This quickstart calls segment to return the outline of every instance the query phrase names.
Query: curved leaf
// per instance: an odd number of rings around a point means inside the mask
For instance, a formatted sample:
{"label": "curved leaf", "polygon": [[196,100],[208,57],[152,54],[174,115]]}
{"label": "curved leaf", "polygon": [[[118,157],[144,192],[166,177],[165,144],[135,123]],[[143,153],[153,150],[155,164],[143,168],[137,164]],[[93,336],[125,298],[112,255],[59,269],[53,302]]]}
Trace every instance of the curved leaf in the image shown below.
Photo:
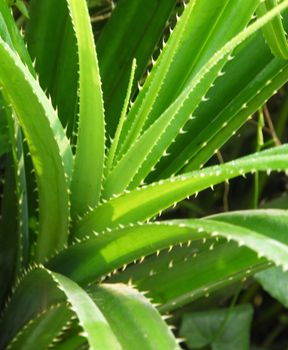
{"label": "curved leaf", "polygon": [[8,6],[6,1],[0,1],[0,35],[3,40],[9,45],[11,49],[13,49],[18,53],[21,58],[23,63],[27,65],[31,73],[31,74],[35,75],[34,69],[32,63],[30,56],[18,29],[15,22],[10,9]]}
{"label": "curved leaf", "polygon": [[[126,282],[130,280],[141,290],[149,290],[148,296],[162,305],[158,308],[164,313],[186,304],[228,284],[246,277],[268,267],[267,262],[259,257],[263,255],[259,242],[253,247],[250,243],[250,249],[254,249],[259,255],[258,257],[244,246],[248,243],[238,240],[242,247],[230,243],[223,243],[207,240],[201,249],[196,241],[187,247],[173,249],[169,254],[161,253],[159,257],[154,256],[146,260],[140,265],[135,265],[112,277],[109,281],[114,282]],[[242,227],[258,233],[265,239],[273,238],[286,245],[288,241],[287,231],[288,215],[288,210],[254,210],[226,213],[208,217],[209,220],[216,220]],[[283,297],[285,289],[284,285],[287,273],[278,268],[273,268],[256,274],[267,290],[279,300],[284,301]]]}
{"label": "curved leaf", "polygon": [[13,107],[28,143],[36,174],[39,193],[40,217],[38,243],[36,250],[36,260],[42,260],[55,250],[63,246],[67,242],[69,211],[68,186],[71,173],[73,160],[70,146],[54,110],[44,93],[19,58],[0,37],[0,83],[5,92],[5,95]]}
{"label": "curved leaf", "polygon": [[121,347],[110,326],[100,310],[86,292],[74,282],[66,277],[55,273],[51,273],[53,278],[57,283],[59,288],[65,293],[67,298],[78,318],[81,326],[83,328],[84,334],[88,341],[90,349],[94,350],[99,349],[109,349],[113,350],[115,349],[120,350]]}
{"label": "curved leaf", "polygon": [[73,316],[73,312],[64,305],[58,304],[53,306],[49,309],[38,315],[34,318],[29,321],[13,339],[8,345],[7,350],[44,350],[48,348],[52,343],[54,338],[58,335],[60,330],[64,327],[67,320]]}
{"label": "curved leaf", "polygon": [[[258,1],[245,1],[245,11],[242,1],[233,1],[233,3],[226,0],[222,0],[212,1],[205,0],[203,1],[195,1],[189,2],[187,6],[184,5],[184,9],[180,19],[177,16],[177,23],[167,43],[163,45],[163,50],[156,62],[153,68],[129,113],[126,125],[123,131],[123,144],[121,150],[119,150],[119,158],[127,151],[140,135],[143,127],[143,131],[155,121],[169,106],[184,89],[194,79],[201,69],[218,50],[235,35],[246,26],[257,5]],[[223,31],[224,27],[229,27],[230,31]],[[192,114],[192,107],[187,117]],[[222,64],[219,64],[216,69],[217,71]],[[224,62],[227,58],[222,57]]]}
{"label": "curved leaf", "polygon": [[228,242],[222,239],[208,238],[205,242],[201,240],[189,242],[180,246],[171,247],[167,250],[147,257],[143,262],[130,265],[123,271],[118,271],[106,280],[107,283],[131,283],[137,287],[140,291],[145,291],[147,296],[153,300],[158,306],[159,311],[162,313],[170,312],[196,300],[210,295],[215,291],[225,288],[232,284],[244,281],[252,275],[268,267],[269,263],[264,259],[259,259],[256,253],[245,247],[239,247],[237,243],[233,242]]}
{"label": "curved leaf", "polygon": [[103,284],[92,291],[92,296],[95,302],[103,313],[121,344],[121,349],[129,350],[140,349],[138,350],[160,349],[158,350],[180,349],[175,339],[173,334],[161,317],[159,313],[143,295],[134,289],[123,284]]}
{"label": "curved leaf", "polygon": [[[269,23],[264,26],[262,30],[265,38],[267,42],[270,47],[272,53],[277,57],[287,60],[288,58],[288,45],[284,28],[282,22],[281,16],[278,15]],[[266,14],[270,10],[277,6],[278,0],[263,0],[259,5],[256,11],[258,16],[262,16]]]}
{"label": "curved leaf", "polygon": [[[157,222],[148,224],[131,225],[104,233],[79,243],[63,251],[50,261],[47,266],[67,275],[74,279],[81,284],[87,284],[104,277],[103,275],[115,272],[120,268],[138,259],[142,262],[144,257],[170,247],[169,252],[175,245],[184,244],[184,253],[174,256],[173,250],[161,260],[153,259],[149,269],[144,266],[139,279],[139,275],[136,266],[129,277],[129,270],[123,280],[127,282],[130,278],[139,288],[150,291],[149,296],[161,304],[159,309],[163,312],[175,309],[191,301],[204,296],[208,293],[269,267],[268,260],[288,270],[287,252],[288,248],[288,238],[287,234],[288,214],[287,210],[255,210],[223,214],[203,219],[193,219]],[[225,244],[216,241],[222,237],[237,242],[240,248],[231,243]],[[121,276],[110,279],[113,281],[121,281]],[[81,266],[75,262],[80,256],[82,262]],[[207,245],[201,246],[207,239]]]}
{"label": "curved leaf", "polygon": [[[50,309],[51,305],[56,305],[63,300],[63,293],[56,287],[55,283],[47,271],[40,267],[35,268],[27,271],[18,282],[14,288],[14,291],[2,313],[0,321],[0,348],[4,348],[29,322],[42,313]],[[69,319],[67,319],[63,313],[63,320],[60,313],[59,325],[60,324],[59,332]]]}
{"label": "curved leaf", "polygon": [[[110,273],[128,263],[172,246],[182,243],[189,243],[201,239],[217,236],[236,241],[238,244],[246,247],[285,269],[288,268],[287,254],[288,250],[286,231],[288,220],[287,212],[282,210],[276,211],[254,211],[235,214],[238,222],[234,220],[233,213],[228,215],[225,223],[225,215],[198,220],[186,220],[164,221],[147,224],[131,225],[106,232],[70,247],[60,253],[47,263],[47,267],[66,275],[81,284],[86,284],[92,282],[106,274]],[[260,222],[250,228],[250,225],[256,221]],[[76,263],[81,256],[81,265]],[[281,237],[277,232],[281,231]]]}
{"label": "curved leaf", "polygon": [[[210,87],[211,83],[215,80],[219,71],[223,65],[223,60],[240,44],[266,23],[278,13],[275,8],[266,15],[245,29],[224,45],[220,50],[216,52],[191,80],[182,92],[157,120],[144,132],[138,140],[133,143],[108,176],[104,185],[104,198],[109,199],[114,194],[119,194],[129,186],[130,189],[137,187],[163,155],[167,149],[181,130]],[[139,137],[138,131],[135,136]],[[194,3],[192,1],[190,8]],[[189,7],[189,4],[183,15]]]}
{"label": "curved leaf", "polygon": [[224,68],[225,74],[215,81],[215,86],[209,90],[206,101],[200,104],[195,113],[195,118],[185,125],[185,134],[178,135],[175,141],[168,150],[169,156],[162,158],[155,171],[149,175],[145,181],[150,182],[156,179],[166,178],[181,171],[189,171],[197,169],[207,162],[214,154],[235,132],[244,123],[250,118],[253,113],[265,103],[268,98],[286,82],[288,63],[272,56],[260,33],[253,37],[235,52],[235,58],[228,62]]}
{"label": "curved leaf", "polygon": [[76,225],[75,235],[78,237],[83,237],[90,234],[94,231],[101,231],[109,227],[115,227],[120,224],[126,224],[149,219],[175,203],[191,195],[217,184],[240,175],[259,170],[287,170],[288,146],[281,146],[265,151],[261,152],[221,165],[206,168],[202,170],[181,175],[146,186],[140,188],[120,196],[105,203],[100,205],[85,215]]}
{"label": "curved leaf", "polygon": [[[1,321],[0,340],[0,347],[5,346],[20,329],[40,314],[49,310],[54,304],[62,303],[65,299],[71,304],[71,308],[78,318],[83,331],[83,335],[89,342],[91,349],[121,349],[118,342],[103,315],[95,304],[85,291],[74,282],[65,277],[41,267],[38,267],[27,273],[19,283],[7,306]],[[61,312],[61,306],[50,316],[57,319],[53,329],[53,336],[57,329],[56,325],[58,324],[58,333],[71,317],[71,313]],[[51,322],[48,318],[44,321]],[[49,341],[49,333],[47,336]]]}

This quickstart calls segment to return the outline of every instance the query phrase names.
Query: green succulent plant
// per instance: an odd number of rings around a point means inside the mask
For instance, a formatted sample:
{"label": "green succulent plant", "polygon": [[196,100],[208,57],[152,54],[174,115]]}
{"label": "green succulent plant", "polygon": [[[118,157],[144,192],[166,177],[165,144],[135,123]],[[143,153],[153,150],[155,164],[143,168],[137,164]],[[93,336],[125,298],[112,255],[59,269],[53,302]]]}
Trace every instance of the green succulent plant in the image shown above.
{"label": "green succulent plant", "polygon": [[6,1],[0,1],[0,119],[1,184],[0,270],[1,292],[0,348],[37,350],[52,347],[59,349],[177,349],[181,346],[166,321],[166,314],[210,293],[267,269],[272,263],[288,271],[288,214],[284,209],[250,210],[224,213],[198,219],[161,220],[160,213],[188,197],[220,183],[249,173],[283,171],[288,169],[288,145],[278,146],[219,165],[203,167],[214,154],[288,79],[287,44],[280,12],[288,8],[288,1],[232,0],[194,0],[178,4],[176,20],[171,22],[173,29],[167,30],[167,22],[176,5],[176,0],[146,1],[120,0],[107,23],[97,36],[96,49],[86,0],[32,0],[29,5],[29,19],[23,39],[18,29]]}

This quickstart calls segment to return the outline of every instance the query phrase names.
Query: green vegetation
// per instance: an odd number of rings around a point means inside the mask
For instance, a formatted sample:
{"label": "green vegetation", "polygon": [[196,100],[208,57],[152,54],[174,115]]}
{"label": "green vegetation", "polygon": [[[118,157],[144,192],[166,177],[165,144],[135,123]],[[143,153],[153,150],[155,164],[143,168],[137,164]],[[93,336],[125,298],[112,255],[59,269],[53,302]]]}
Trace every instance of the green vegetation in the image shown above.
{"label": "green vegetation", "polygon": [[[253,314],[252,302],[260,285],[278,301],[273,307],[287,306],[288,226],[287,200],[267,203],[265,209],[259,206],[266,184],[282,176],[288,168],[288,144],[280,144],[287,121],[287,105],[285,101],[274,128],[266,103],[288,80],[288,49],[286,34],[288,0],[192,0],[184,2],[173,0],[120,0],[113,4],[107,0],[57,0],[1,1],[0,5],[0,154],[1,158],[0,243],[0,349],[122,349],[164,350],[185,348],[249,349]],[[228,197],[229,181],[235,178],[241,192]],[[260,349],[268,349],[282,329],[274,330]],[[243,143],[232,136],[244,125]],[[256,123],[251,136],[248,122],[254,114]],[[247,174],[246,190],[240,189]],[[264,135],[268,123],[269,141]],[[240,210],[228,211],[229,204]],[[288,338],[280,346],[288,346]]]}

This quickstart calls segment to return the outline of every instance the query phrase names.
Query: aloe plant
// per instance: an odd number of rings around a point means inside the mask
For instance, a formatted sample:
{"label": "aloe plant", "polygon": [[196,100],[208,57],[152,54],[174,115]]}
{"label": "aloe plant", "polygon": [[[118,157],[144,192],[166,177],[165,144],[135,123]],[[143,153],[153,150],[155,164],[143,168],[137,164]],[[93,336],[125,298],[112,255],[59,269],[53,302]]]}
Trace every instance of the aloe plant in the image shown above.
{"label": "aloe plant", "polygon": [[[220,165],[204,166],[225,143],[288,79],[287,45],[284,32],[286,21],[279,16],[288,6],[288,1],[232,0],[193,0],[176,5],[176,1],[136,1],[121,0],[95,41],[86,0],[32,0],[29,5],[29,17],[23,39],[9,8],[10,2],[0,1],[0,137],[2,168],[0,246],[1,309],[0,348],[17,349],[44,349],[51,347],[58,349],[179,349],[179,341],[166,320],[166,314],[207,295],[269,268],[272,264],[288,271],[288,213],[282,209],[249,210],[223,213],[198,219],[160,220],[159,215],[178,202],[213,186],[245,174],[287,170],[288,145],[276,146]],[[126,33],[132,33],[133,40],[129,40]],[[151,20],[143,21],[148,12]]]}

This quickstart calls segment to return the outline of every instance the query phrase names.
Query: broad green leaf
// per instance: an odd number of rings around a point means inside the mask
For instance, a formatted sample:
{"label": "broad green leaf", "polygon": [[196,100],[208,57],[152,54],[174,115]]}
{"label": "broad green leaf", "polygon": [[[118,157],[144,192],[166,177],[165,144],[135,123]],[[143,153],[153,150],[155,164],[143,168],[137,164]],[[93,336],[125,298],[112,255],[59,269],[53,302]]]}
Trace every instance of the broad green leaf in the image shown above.
{"label": "broad green leaf", "polygon": [[134,289],[123,284],[103,284],[91,292],[95,302],[103,313],[121,344],[121,349],[129,350],[140,349],[138,350],[160,349],[158,350],[180,349],[175,339],[173,334],[161,317],[159,313],[145,297]]}
{"label": "broad green leaf", "polygon": [[283,271],[280,267],[274,267],[256,274],[256,279],[268,293],[282,304],[288,309],[288,292],[287,294],[288,286],[288,273]]}
{"label": "broad green leaf", "polygon": [[181,324],[180,331],[180,335],[185,338],[189,349],[197,349],[210,345],[213,350],[228,350],[233,349],[246,350],[250,349],[250,327],[252,322],[253,312],[253,308],[248,304],[244,305],[240,305],[229,309],[224,309],[194,312],[195,313],[184,314]]}
{"label": "broad green leaf", "polygon": [[120,224],[126,224],[149,219],[175,203],[185,198],[212,186],[234,177],[258,170],[283,170],[287,169],[288,146],[281,146],[236,160],[226,164],[206,168],[202,170],[181,175],[146,186],[142,187],[120,196],[100,205],[85,215],[76,225],[75,235],[78,237],[83,237],[90,234],[94,231],[101,231],[108,227],[115,227]]}
{"label": "broad green leaf", "polygon": [[[103,83],[103,92],[105,104],[105,116],[107,123],[107,131],[111,137],[114,135],[123,104],[126,88],[128,84],[131,64],[134,57],[137,61],[137,68],[135,76],[135,82],[139,81],[149,61],[160,38],[171,13],[176,4],[176,0],[142,0],[138,1],[120,0],[113,11],[111,17],[103,29],[97,42],[97,49],[99,56],[99,62],[101,75]],[[137,85],[134,82],[133,93]]]}
{"label": "broad green leaf", "polygon": [[[251,25],[228,42],[218,51],[212,56],[187,85],[183,91],[176,99],[166,110],[143,134],[130,148],[108,176],[104,186],[104,197],[108,199],[114,194],[119,194],[128,186],[133,190],[147,176],[153,167],[163,155],[165,151],[173,141],[181,129],[185,124],[191,114],[206,93],[222,66],[220,63],[228,55],[240,44],[273,17],[273,12],[276,16],[276,8],[268,14]],[[136,136],[140,136],[137,131]]]}
{"label": "broad green leaf", "polygon": [[51,104],[39,86],[39,85],[21,61],[18,55],[13,52],[9,46],[0,37],[0,84],[13,108],[21,126],[28,144],[35,169],[39,193],[40,208],[39,219],[39,231],[38,242],[36,250],[36,259],[41,260],[48,256],[56,249],[61,247],[66,243],[68,232],[69,204],[68,193],[68,185],[71,175],[72,165],[73,161],[71,149],[63,129]]}
{"label": "broad green leaf", "polygon": [[55,0],[32,0],[29,5],[29,20],[25,29],[25,37],[31,57],[35,60],[35,68],[39,76],[41,87],[45,91],[50,95],[54,106],[58,111],[58,115],[64,127],[68,127],[67,133],[71,138],[77,112],[78,99],[77,95],[78,81],[78,74],[76,40],[73,29],[66,2]]}
{"label": "broad green leaf", "polygon": [[[269,45],[272,52],[276,57],[287,60],[288,58],[288,45],[284,28],[282,22],[281,15],[277,15],[271,22],[267,24],[263,27],[263,33],[266,40]],[[257,15],[262,16],[275,7],[281,1],[277,0],[263,0],[257,9]]]}
{"label": "broad green leaf", "polygon": [[80,73],[80,105],[79,124],[77,144],[71,191],[71,210],[73,219],[77,214],[83,214],[89,206],[94,206],[98,204],[101,189],[103,170],[105,141],[104,128],[104,115],[101,86],[94,40],[88,12],[87,5],[85,0],[68,0],[68,5],[72,20],[77,40],[79,59]]}

